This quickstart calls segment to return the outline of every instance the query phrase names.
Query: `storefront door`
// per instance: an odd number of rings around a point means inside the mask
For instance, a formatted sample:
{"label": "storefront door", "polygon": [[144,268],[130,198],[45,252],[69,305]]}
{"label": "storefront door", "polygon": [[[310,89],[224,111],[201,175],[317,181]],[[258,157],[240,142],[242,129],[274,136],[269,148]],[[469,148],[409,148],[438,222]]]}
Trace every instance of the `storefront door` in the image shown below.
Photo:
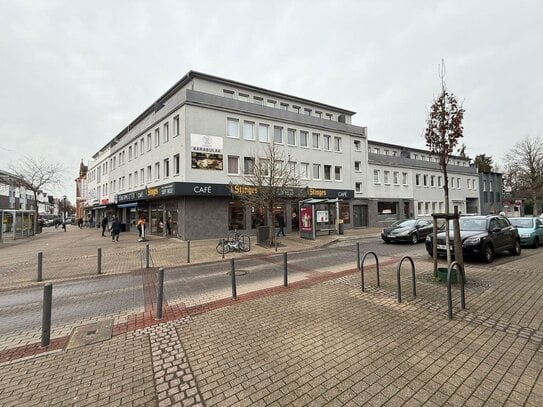
{"label": "storefront door", "polygon": [[368,225],[368,206],[366,205],[353,205],[353,217],[354,227],[363,227]]}

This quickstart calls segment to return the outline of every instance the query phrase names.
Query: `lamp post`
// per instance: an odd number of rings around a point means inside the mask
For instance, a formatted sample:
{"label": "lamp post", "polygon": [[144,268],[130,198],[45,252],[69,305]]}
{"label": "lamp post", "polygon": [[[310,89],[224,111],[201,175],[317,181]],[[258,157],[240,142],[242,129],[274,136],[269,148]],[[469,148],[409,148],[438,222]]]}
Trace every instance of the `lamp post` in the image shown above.
{"label": "lamp post", "polygon": [[66,202],[67,196],[65,195],[63,195],[63,221],[65,224],[66,220]]}

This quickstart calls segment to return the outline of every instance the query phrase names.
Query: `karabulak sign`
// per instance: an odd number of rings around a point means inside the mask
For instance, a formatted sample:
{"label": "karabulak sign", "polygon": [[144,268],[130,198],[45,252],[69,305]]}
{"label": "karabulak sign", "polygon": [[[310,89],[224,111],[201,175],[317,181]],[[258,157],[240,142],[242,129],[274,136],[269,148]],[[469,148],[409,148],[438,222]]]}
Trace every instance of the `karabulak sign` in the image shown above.
{"label": "karabulak sign", "polygon": [[197,134],[192,133],[190,138],[191,142],[191,168],[195,169],[214,170],[223,170],[223,141],[222,137]]}

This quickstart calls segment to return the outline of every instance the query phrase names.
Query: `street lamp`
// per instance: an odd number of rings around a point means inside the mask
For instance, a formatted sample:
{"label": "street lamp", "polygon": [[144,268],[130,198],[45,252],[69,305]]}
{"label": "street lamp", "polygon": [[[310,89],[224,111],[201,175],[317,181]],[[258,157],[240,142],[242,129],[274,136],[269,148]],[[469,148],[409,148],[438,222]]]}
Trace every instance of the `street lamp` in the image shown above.
{"label": "street lamp", "polygon": [[66,202],[67,196],[65,195],[63,195],[63,220],[65,223],[66,219]]}

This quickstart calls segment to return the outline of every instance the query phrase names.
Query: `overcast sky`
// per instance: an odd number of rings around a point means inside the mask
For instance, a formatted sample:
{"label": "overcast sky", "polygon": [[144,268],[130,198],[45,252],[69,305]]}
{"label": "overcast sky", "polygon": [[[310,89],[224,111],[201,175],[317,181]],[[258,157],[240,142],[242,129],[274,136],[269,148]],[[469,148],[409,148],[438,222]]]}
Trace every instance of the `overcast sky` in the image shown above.
{"label": "overcast sky", "polygon": [[485,153],[499,163],[513,144],[527,136],[541,136],[543,115],[543,1],[486,1],[470,0],[280,1],[159,1],[0,0],[0,169],[7,170],[23,156],[40,157],[65,165],[65,186],[54,194],[66,194],[74,200],[74,183],[81,159],[87,164],[93,155],[190,69],[356,111],[352,123],[368,127],[369,139],[425,149],[423,134],[427,109],[440,89],[438,63],[445,59],[447,87],[465,104],[464,142],[470,157]]}

